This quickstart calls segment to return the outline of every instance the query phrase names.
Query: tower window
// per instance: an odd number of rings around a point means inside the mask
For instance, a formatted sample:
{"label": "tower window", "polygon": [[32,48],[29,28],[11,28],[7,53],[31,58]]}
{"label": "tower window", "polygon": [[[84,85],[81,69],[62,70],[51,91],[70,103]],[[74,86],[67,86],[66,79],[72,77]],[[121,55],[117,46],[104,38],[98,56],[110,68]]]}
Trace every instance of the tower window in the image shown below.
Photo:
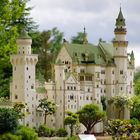
{"label": "tower window", "polygon": [[28,70],[28,67],[25,69]]}
{"label": "tower window", "polygon": [[112,74],[114,74],[114,70],[113,69]]}
{"label": "tower window", "polygon": [[24,50],[23,53],[24,55]]}
{"label": "tower window", "polygon": [[123,70],[120,70],[120,74],[123,74]]}
{"label": "tower window", "polygon": [[74,98],[74,96],[72,95],[70,95],[70,99],[73,100]]}
{"label": "tower window", "polygon": [[31,89],[34,89],[34,85],[31,85]]}
{"label": "tower window", "polygon": [[29,76],[29,80],[31,78],[30,74]]}
{"label": "tower window", "polygon": [[16,71],[16,67],[14,67],[15,72]]}
{"label": "tower window", "polygon": [[18,99],[18,95],[15,95],[15,99]]}

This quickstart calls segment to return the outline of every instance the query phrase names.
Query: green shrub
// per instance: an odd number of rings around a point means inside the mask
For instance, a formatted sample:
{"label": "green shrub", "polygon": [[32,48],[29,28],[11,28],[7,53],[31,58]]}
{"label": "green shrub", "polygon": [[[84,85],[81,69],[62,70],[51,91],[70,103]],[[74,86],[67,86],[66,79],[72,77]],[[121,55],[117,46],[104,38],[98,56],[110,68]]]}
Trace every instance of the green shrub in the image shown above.
{"label": "green shrub", "polygon": [[38,139],[38,135],[37,134],[34,130],[35,129],[28,128],[30,127],[22,126],[18,129],[17,134],[17,135],[21,136],[22,140],[37,140]]}
{"label": "green shrub", "polygon": [[19,136],[14,135],[10,133],[7,133],[3,134],[1,137],[0,135],[0,140],[21,140],[21,137]]}
{"label": "green shrub", "polygon": [[16,130],[18,125],[18,115],[13,109],[5,108],[0,108],[0,134],[2,134],[7,132],[11,132]]}
{"label": "green shrub", "polygon": [[67,140],[79,140],[78,136],[73,136],[66,139]]}
{"label": "green shrub", "polygon": [[42,137],[40,136],[45,137],[50,137],[54,136],[55,131],[47,126],[48,125],[40,125],[38,129],[38,136]]}
{"label": "green shrub", "polygon": [[60,137],[66,137],[68,135],[67,131],[63,128],[61,128],[56,131],[56,135]]}

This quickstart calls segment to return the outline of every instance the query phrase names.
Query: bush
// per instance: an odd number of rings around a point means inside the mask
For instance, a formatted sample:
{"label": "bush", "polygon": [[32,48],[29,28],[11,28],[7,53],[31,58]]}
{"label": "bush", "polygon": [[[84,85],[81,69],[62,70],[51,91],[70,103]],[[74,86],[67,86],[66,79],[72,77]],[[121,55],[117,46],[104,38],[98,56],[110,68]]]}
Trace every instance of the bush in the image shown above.
{"label": "bush", "polygon": [[19,136],[14,135],[10,133],[7,133],[3,134],[1,137],[0,135],[0,140],[21,140],[21,137]]}
{"label": "bush", "polygon": [[38,136],[42,137],[40,136],[45,137],[50,137],[54,136],[55,131],[47,126],[48,125],[40,125],[38,129]]}
{"label": "bush", "polygon": [[5,108],[0,108],[0,134],[2,134],[7,132],[11,132],[16,130],[18,125],[18,115],[13,109]]}
{"label": "bush", "polygon": [[78,140],[80,139],[76,136],[73,136],[66,139],[67,140]]}
{"label": "bush", "polygon": [[21,136],[22,140],[37,140],[38,139],[38,135],[37,134],[34,130],[35,129],[28,128],[30,127],[22,126],[18,129],[17,134],[17,135]]}
{"label": "bush", "polygon": [[56,131],[56,135],[60,137],[66,137],[68,135],[67,131],[63,128],[61,128]]}

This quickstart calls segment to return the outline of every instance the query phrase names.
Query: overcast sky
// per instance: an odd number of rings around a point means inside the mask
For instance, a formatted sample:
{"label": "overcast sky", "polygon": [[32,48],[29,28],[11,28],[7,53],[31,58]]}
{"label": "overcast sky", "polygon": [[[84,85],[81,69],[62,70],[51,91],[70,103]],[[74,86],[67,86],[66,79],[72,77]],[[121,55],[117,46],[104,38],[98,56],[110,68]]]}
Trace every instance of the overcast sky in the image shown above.
{"label": "overcast sky", "polygon": [[83,31],[83,27],[85,26],[88,37],[89,42],[93,44],[97,44],[100,37],[101,38],[108,42],[110,42],[114,36],[114,33],[113,33],[115,25],[115,21],[118,15],[120,7],[120,3],[121,3],[122,11],[124,16],[126,20],[127,34],[127,39],[129,43],[128,51],[133,50],[134,50],[135,55],[136,59],[136,66],[140,66],[140,0],[30,0],[29,5],[34,7],[32,11],[31,10],[31,15],[34,19],[34,20],[39,26],[39,30],[45,30],[50,29],[54,27],[57,27],[60,31],[64,33],[64,39],[65,37],[68,41],[73,36],[74,36],[79,32]]}

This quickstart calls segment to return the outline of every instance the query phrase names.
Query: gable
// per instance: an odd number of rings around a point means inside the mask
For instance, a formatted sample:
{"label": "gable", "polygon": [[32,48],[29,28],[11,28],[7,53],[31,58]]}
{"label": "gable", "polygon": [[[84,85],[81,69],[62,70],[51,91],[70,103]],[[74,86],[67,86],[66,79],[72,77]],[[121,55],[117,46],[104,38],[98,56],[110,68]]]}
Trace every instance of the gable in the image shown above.
{"label": "gable", "polygon": [[62,62],[67,61],[72,62],[72,59],[69,54],[66,48],[65,47],[64,45],[60,50],[58,55],[56,59],[56,63],[57,62],[60,60]]}
{"label": "gable", "polygon": [[66,81],[65,79],[65,83],[77,83],[77,81],[73,74],[69,74],[71,75],[68,75]]}

